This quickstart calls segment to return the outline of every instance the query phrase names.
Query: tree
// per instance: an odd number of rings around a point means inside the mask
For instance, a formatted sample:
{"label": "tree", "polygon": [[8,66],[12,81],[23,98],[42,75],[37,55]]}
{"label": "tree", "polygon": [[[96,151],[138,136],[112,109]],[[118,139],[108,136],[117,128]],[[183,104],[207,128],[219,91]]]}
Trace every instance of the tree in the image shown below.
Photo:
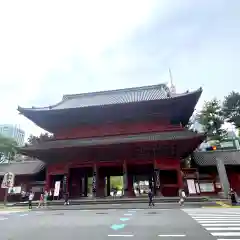
{"label": "tree", "polygon": [[208,138],[208,140],[218,140],[218,141],[225,137],[227,131],[223,129],[222,126],[224,123],[224,119],[220,102],[215,98],[213,100],[205,102],[202,109],[198,115],[197,116],[197,121],[202,125],[203,129],[203,131],[207,134]]}
{"label": "tree", "polygon": [[234,91],[225,97],[222,108],[223,115],[226,121],[233,124],[238,130],[240,127],[240,93]]}
{"label": "tree", "polygon": [[28,143],[32,145],[47,141],[52,139],[53,137],[53,136],[47,133],[43,133],[38,136],[30,135],[28,139]]}
{"label": "tree", "polygon": [[1,135],[0,136],[0,157],[1,161],[7,160],[6,159],[11,161],[14,157],[16,154],[18,150],[17,143],[14,139],[8,138]]}

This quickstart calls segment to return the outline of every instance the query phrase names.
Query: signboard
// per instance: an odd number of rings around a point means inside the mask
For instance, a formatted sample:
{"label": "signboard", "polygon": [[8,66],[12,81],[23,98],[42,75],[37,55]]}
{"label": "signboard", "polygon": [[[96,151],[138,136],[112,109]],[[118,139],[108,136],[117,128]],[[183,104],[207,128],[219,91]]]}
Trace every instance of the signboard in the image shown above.
{"label": "signboard", "polygon": [[14,182],[15,176],[13,173],[9,172],[10,173],[6,173],[3,178],[2,185],[1,183],[1,188],[9,188],[14,186]]}
{"label": "signboard", "polygon": [[200,193],[200,188],[198,183],[195,183],[195,185],[197,193]]}
{"label": "signboard", "polygon": [[8,194],[21,194],[22,188],[21,190],[21,186],[14,186],[16,187],[12,187],[8,188]]}
{"label": "signboard", "polygon": [[67,191],[67,177],[68,176],[64,175],[63,180],[63,192],[66,193]]}
{"label": "signboard", "polygon": [[54,197],[59,196],[61,182],[60,181],[56,181],[55,184],[54,193]]}
{"label": "signboard", "polygon": [[189,179],[188,178],[187,183],[189,194],[196,194],[195,181],[191,179]]}

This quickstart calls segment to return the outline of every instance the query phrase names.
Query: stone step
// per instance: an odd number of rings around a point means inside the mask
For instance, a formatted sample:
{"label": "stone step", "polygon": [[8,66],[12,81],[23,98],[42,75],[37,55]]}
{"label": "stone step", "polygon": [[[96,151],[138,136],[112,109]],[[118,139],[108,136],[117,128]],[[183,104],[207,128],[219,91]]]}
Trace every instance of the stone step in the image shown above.
{"label": "stone step", "polygon": [[[126,198],[106,199],[100,199],[96,198],[98,199],[81,199],[69,200],[72,206],[73,205],[80,205],[109,204],[115,204],[134,203],[146,203],[148,202],[148,198]],[[158,197],[153,200],[157,203],[175,203],[179,201],[179,198],[175,197]],[[214,200],[212,200],[205,197],[190,197],[186,199],[186,202],[210,202]],[[51,201],[48,201],[48,205],[62,205],[64,201],[65,200],[55,200]],[[28,204],[27,202],[19,202],[14,204],[16,206],[24,206]],[[33,201],[33,205],[37,205],[39,201]]]}

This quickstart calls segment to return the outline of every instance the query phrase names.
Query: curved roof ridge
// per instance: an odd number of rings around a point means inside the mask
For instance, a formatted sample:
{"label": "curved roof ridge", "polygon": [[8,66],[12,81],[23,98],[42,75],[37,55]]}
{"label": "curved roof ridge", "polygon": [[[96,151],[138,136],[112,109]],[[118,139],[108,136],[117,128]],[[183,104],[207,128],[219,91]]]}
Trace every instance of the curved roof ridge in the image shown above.
{"label": "curved roof ridge", "polygon": [[165,85],[167,84],[161,83],[163,84],[149,85],[137,87],[125,88],[110,90],[99,91],[93,92],[84,93],[74,94],[67,94],[63,95],[63,100],[67,100],[80,97],[86,97],[100,95],[105,95],[115,93],[128,92],[141,90],[157,88],[158,87],[162,88],[164,87],[169,90],[169,88]]}
{"label": "curved roof ridge", "polygon": [[[53,105],[51,105],[47,107],[37,107],[25,108],[18,106],[18,109],[17,109],[20,113],[25,110],[49,110],[53,109],[58,106],[67,101],[70,100],[81,97],[87,97],[99,95],[103,95],[115,93],[128,92],[141,90],[155,89],[160,87],[161,88],[165,88],[165,86],[167,91],[170,89],[164,84],[158,84],[156,85],[151,85],[147,86],[137,87],[122,89],[94,92],[87,93],[73,94],[68,95],[64,95],[62,101],[59,102]],[[194,91],[187,91],[183,93],[175,94],[171,95],[170,91],[169,90],[170,95],[169,95],[168,99],[172,99],[182,97],[189,94],[193,94],[198,92],[202,92],[202,87],[201,87]]]}

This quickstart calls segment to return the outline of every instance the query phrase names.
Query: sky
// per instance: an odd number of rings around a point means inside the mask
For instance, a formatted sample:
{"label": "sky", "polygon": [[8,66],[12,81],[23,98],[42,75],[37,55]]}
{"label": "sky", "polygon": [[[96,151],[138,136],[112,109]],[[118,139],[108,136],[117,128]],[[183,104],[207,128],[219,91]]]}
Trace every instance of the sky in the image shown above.
{"label": "sky", "polygon": [[17,106],[28,107],[36,106],[41,107],[52,105],[60,101],[63,94],[70,94],[140,86],[169,82],[168,68],[171,68],[174,83],[178,92],[197,89],[203,86],[203,93],[198,105],[199,109],[205,100],[209,100],[216,97],[222,100],[231,90],[240,91],[239,77],[240,35],[240,0],[123,0],[119,1],[107,0],[69,1],[53,0],[43,1],[13,0],[11,1],[0,1],[0,124],[17,124],[28,134],[33,134],[37,135],[44,131],[16,112]]}

